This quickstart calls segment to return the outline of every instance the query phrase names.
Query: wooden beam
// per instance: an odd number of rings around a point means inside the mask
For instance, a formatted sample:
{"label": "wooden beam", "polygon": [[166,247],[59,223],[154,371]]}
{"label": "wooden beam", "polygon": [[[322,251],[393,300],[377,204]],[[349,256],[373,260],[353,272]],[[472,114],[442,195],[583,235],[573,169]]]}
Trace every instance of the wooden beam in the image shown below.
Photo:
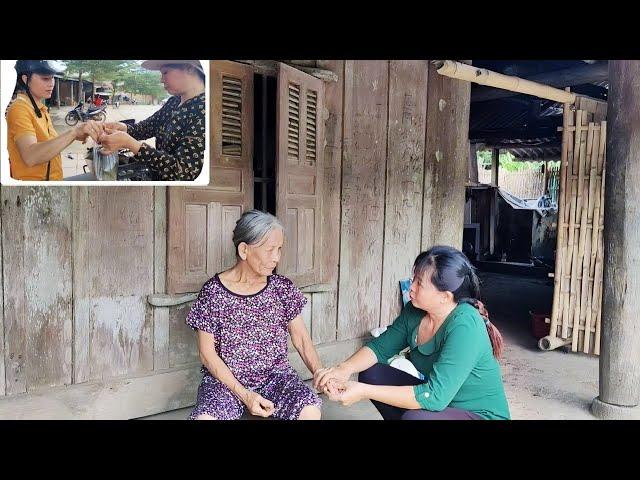
{"label": "wooden beam", "polygon": [[480,84],[535,96],[564,103],[569,103],[573,104],[575,101],[575,94],[517,77],[505,75],[485,69],[471,66],[466,64],[449,60],[442,61],[434,61],[439,74],[458,79]]}
{"label": "wooden beam", "polygon": [[[278,72],[278,63],[287,63],[285,62],[280,62],[273,60],[233,60],[242,63],[252,65],[257,73],[269,76],[277,76]],[[326,82],[338,82],[338,76],[334,71],[319,68],[303,66],[296,64],[291,64],[292,67],[309,74]]]}
{"label": "wooden beam", "polygon": [[89,382],[56,388],[52,388],[28,394],[11,396],[0,400],[0,419],[82,419],[86,420],[101,419],[131,419],[186,407],[195,404],[198,385],[202,376],[199,363],[183,368],[145,376],[113,379],[102,382]]}
{"label": "wooden beam", "polygon": [[[548,72],[530,76],[524,79],[557,88],[600,82],[608,79],[608,61],[603,61],[592,64],[587,64],[576,67]],[[498,99],[518,95],[518,92],[481,86],[472,92],[471,98],[471,102],[479,102]]]}

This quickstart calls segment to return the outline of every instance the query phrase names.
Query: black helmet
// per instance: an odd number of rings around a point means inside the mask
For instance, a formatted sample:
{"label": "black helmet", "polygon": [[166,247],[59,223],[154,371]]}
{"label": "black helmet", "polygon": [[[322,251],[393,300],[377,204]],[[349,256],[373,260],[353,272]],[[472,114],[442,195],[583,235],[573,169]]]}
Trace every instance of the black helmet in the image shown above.
{"label": "black helmet", "polygon": [[30,79],[30,75],[34,73],[45,75],[57,74],[63,72],[66,68],[63,64],[54,60],[18,60],[15,65],[15,68],[18,74],[17,83],[18,88],[24,89],[33,107],[35,113],[38,118],[43,117],[29,89],[28,83],[27,85],[20,76],[26,73]]}
{"label": "black helmet", "polygon": [[33,73],[44,74],[58,74],[64,71],[66,67],[58,61],[52,60],[18,60],[15,65],[15,68],[18,74],[29,74]]}

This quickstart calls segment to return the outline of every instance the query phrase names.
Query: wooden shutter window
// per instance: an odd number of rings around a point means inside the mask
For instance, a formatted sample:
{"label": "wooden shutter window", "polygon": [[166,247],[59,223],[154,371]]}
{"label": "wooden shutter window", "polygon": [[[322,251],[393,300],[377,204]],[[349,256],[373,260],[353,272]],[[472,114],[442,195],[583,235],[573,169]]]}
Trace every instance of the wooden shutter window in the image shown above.
{"label": "wooden shutter window", "polygon": [[288,89],[288,161],[292,164],[299,164],[300,142],[300,86],[289,82]]}
{"label": "wooden shutter window", "polygon": [[308,90],[307,93],[307,100],[306,104],[307,108],[306,117],[306,163],[312,166],[316,160],[317,141],[316,143],[317,125],[317,105],[318,95],[316,91]]}
{"label": "wooden shutter window", "polygon": [[253,67],[229,61],[211,61],[210,66],[210,103],[211,107],[210,182],[209,186],[168,187],[168,208],[167,289],[169,293],[174,294],[199,291],[203,284],[216,273],[226,269],[235,263],[235,249],[232,242],[232,234],[235,223],[244,211],[253,207]]}
{"label": "wooden shutter window", "polygon": [[278,267],[278,272],[288,277],[300,287],[320,282],[322,178],[322,170],[320,148],[324,148],[323,123],[319,117],[323,102],[323,86],[322,81],[287,65],[280,63],[278,81],[278,107],[277,130],[278,134],[277,161],[276,209],[278,218],[283,222],[285,229],[285,240],[282,259]]}
{"label": "wooden shutter window", "polygon": [[241,156],[242,150],[242,80],[233,77],[223,75],[222,80],[222,154],[232,156]]}

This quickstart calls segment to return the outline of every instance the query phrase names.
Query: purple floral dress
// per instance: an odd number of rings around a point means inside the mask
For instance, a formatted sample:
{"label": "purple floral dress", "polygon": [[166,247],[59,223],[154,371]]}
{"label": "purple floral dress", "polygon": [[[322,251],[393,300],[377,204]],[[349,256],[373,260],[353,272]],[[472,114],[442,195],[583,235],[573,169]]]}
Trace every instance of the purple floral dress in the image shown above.
{"label": "purple floral dress", "polygon": [[[204,284],[186,319],[186,323],[194,329],[214,334],[216,352],[243,386],[273,402],[275,406],[274,418],[296,420],[305,406],[314,405],[321,407],[320,397],[300,379],[288,362],[288,323],[299,315],[307,300],[296,286],[288,278],[275,274],[267,277],[267,286],[254,295],[239,295],[227,289],[216,275]],[[231,420],[241,418],[246,407],[239,398],[209,372],[203,364],[203,378],[198,390],[197,403],[189,418],[193,419],[202,414],[208,414],[219,420]]]}

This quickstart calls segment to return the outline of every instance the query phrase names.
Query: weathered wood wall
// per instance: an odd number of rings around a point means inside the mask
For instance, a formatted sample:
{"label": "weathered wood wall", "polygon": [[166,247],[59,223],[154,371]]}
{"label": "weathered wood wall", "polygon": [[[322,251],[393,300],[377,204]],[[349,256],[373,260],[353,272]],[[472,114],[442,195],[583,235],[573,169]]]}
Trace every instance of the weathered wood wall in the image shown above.
{"label": "weathered wood wall", "polygon": [[[0,365],[0,418],[126,418],[145,415],[194,404],[199,365],[194,333],[183,323],[190,304],[156,308],[147,303],[147,295],[166,293],[166,187],[98,187],[52,188],[5,187],[0,190],[2,211],[0,216],[2,269],[0,275],[3,297],[0,311]],[[439,76],[427,61],[337,61],[318,61],[317,66],[337,73],[338,82],[325,83],[325,136],[322,221],[322,291],[306,291],[309,302],[302,314],[326,366],[340,361],[360,347],[372,328],[391,323],[401,308],[398,280],[409,277],[413,260],[420,250],[439,242],[461,247],[464,204],[464,185],[467,175],[467,136],[470,91],[467,83]],[[292,363],[305,379],[310,377],[296,353],[291,352]]]}

